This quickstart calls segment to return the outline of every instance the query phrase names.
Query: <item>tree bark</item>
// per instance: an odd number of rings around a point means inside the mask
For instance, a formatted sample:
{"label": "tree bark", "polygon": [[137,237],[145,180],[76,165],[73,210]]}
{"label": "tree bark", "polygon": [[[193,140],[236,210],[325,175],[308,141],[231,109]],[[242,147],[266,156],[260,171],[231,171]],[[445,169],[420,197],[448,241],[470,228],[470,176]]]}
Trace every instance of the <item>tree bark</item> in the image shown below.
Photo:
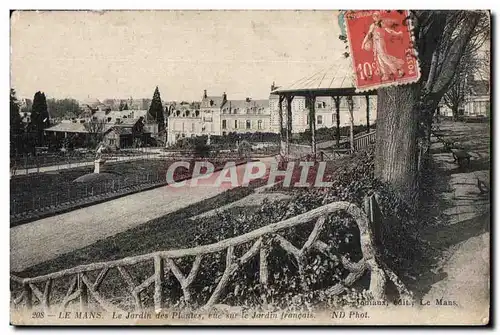
{"label": "tree bark", "polygon": [[377,142],[375,157],[375,176],[381,180],[390,184],[396,191],[400,193],[403,199],[412,203],[417,197],[418,153],[417,139],[418,135],[418,110],[416,104],[419,98],[420,90],[418,84],[409,85],[384,88],[378,90],[377,109],[377,126],[376,130]]}

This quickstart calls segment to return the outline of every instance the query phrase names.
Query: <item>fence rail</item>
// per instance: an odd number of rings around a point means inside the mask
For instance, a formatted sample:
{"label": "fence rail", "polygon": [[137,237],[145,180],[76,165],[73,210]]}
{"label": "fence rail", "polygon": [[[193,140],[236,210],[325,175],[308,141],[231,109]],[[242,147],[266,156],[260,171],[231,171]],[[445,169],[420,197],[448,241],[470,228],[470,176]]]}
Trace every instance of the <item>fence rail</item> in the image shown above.
{"label": "fence rail", "polygon": [[368,147],[376,141],[376,131],[372,131],[372,132],[365,134],[357,136],[354,139],[354,150],[356,151],[364,149]]}
{"label": "fence rail", "polygon": [[[32,156],[26,156],[10,157],[10,164],[11,176],[24,175],[35,173],[64,170],[79,167],[92,166],[96,157],[94,153],[86,153],[78,154],[77,153],[64,155],[58,154],[43,154]],[[123,150],[119,152],[107,153],[102,156],[109,162],[117,162],[148,159],[154,159],[158,157],[160,152],[160,148],[142,148],[144,149]]]}
{"label": "fence rail", "polygon": [[[257,257],[259,261],[258,270],[260,283],[267,289],[271,270],[268,266],[268,256],[273,245],[265,242],[272,240],[296,260],[301,278],[303,274],[305,255],[314,250],[340,261],[343,266],[349,273],[344,281],[339,282],[325,291],[332,295],[339,295],[350,287],[368,271],[371,275],[369,289],[375,299],[383,299],[387,279],[392,280],[396,286],[401,297],[411,299],[411,295],[397,277],[377,256],[370,221],[370,202],[373,198],[365,200],[365,212],[354,204],[346,202],[334,202],[293,217],[252,231],[248,233],[212,244],[187,249],[160,251],[111,261],[88,264],[32,278],[21,278],[11,274],[11,281],[21,285],[21,291],[12,290],[12,302],[16,308],[30,309],[36,304],[47,312],[56,307],[64,310],[75,300],[79,300],[80,309],[85,310],[89,305],[89,296],[103,309],[119,311],[119,307],[115,305],[99,291],[110,270],[114,268],[126,284],[128,295],[134,303],[130,309],[141,310],[148,307],[154,307],[155,312],[161,311],[164,307],[165,273],[171,272],[180,285],[184,301],[189,304],[192,300],[191,285],[199,273],[200,266],[207,255],[225,251],[225,268],[216,287],[201,309],[210,308],[220,300],[233,275],[241,269],[242,265]],[[359,262],[353,263],[342,255],[332,253],[330,246],[320,240],[320,234],[325,227],[327,216],[341,211],[346,212],[356,221],[359,230],[362,258]],[[316,220],[313,230],[303,245],[299,249],[279,234],[282,230]],[[132,266],[152,262],[152,275],[141,282],[137,281],[126,268]],[[67,290],[59,305],[53,304],[52,289],[53,281],[64,279]],[[183,274],[176,260],[195,256],[194,261],[187,275]],[[142,297],[152,285],[153,306],[143,306]],[[251,246],[239,259],[235,255],[235,247],[252,242]],[[88,274],[92,271],[100,271],[95,280],[91,281]],[[302,289],[307,289],[307,283],[302,281]]]}

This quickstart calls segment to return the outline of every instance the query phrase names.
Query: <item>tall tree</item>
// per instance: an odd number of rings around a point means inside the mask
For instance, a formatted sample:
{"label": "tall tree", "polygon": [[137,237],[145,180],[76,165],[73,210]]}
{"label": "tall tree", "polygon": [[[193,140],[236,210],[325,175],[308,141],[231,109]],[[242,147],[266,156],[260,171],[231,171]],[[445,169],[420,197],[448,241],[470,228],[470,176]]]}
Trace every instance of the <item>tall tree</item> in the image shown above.
{"label": "tall tree", "polygon": [[21,148],[22,143],[20,143],[19,138],[23,131],[23,125],[21,117],[19,113],[19,104],[17,99],[15,90],[10,88],[10,146],[11,154],[17,153]]}
{"label": "tall tree", "polygon": [[445,104],[452,110],[453,118],[457,120],[459,112],[459,108],[464,104],[467,96],[472,90],[476,78],[482,80],[487,80],[488,76],[487,72],[489,67],[488,59],[479,53],[474,44],[469,43],[464,53],[462,60],[456,70],[449,87],[443,98]]}
{"label": "tall tree", "polygon": [[30,124],[31,131],[35,133],[38,146],[43,144],[43,130],[51,125],[50,124],[46,97],[43,92],[39,91],[35,93],[33,101],[31,119],[31,126]]}
{"label": "tall tree", "polygon": [[68,98],[63,99],[47,99],[47,108],[51,118],[72,118],[77,117],[81,114],[81,110],[78,101],[74,99]]}
{"label": "tall tree", "polygon": [[439,102],[449,87],[455,73],[460,64],[468,44],[476,43],[489,33],[489,13],[478,11],[412,11],[410,15],[414,25],[413,31],[421,70],[421,80],[415,84],[378,89],[377,110],[377,137],[375,157],[375,175],[399,191],[403,199],[414,202],[418,197],[418,180],[420,164],[424,151],[428,151],[433,114]]}
{"label": "tall tree", "polygon": [[85,123],[84,126],[88,133],[87,141],[87,145],[92,148],[96,148],[102,140],[104,135],[104,132],[106,124],[106,120],[104,119],[91,119],[91,120]]}
{"label": "tall tree", "polygon": [[162,102],[160,94],[158,87],[156,87],[153,96],[148,112],[148,119],[157,121],[158,126],[158,130],[159,132],[165,129],[165,124],[163,110]]}

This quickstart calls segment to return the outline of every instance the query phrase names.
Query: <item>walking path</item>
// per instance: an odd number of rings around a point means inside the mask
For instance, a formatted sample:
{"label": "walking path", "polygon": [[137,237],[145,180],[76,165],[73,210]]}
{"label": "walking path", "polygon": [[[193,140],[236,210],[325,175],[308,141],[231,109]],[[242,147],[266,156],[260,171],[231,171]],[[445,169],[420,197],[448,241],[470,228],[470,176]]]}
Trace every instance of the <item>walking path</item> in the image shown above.
{"label": "walking path", "polygon": [[449,176],[446,190],[440,194],[441,201],[440,212],[443,204],[450,206],[442,212],[447,219],[446,225],[429,237],[435,245],[445,246],[441,261],[432,271],[444,279],[434,282],[423,299],[435,303],[436,299],[441,299],[458,302],[460,309],[457,313],[457,318],[460,310],[466,312],[465,317],[472,322],[479,323],[487,322],[488,311],[490,306],[489,290],[490,274],[490,235],[489,228],[490,202],[489,195],[481,194],[477,184],[478,178],[489,183],[489,124],[469,124],[455,123],[442,128],[472,155],[471,166],[462,171],[459,170],[450,153],[442,152],[442,144],[438,143],[433,144],[433,149],[439,152],[432,155],[438,167],[438,175]]}
{"label": "walking path", "polygon": [[[143,224],[151,220],[217,195],[233,187],[228,182],[221,187],[207,186],[222,173],[227,173],[225,169],[213,174],[209,181],[199,180],[200,186],[195,188],[189,187],[175,188],[168,186],[138,193],[77,210],[14,227],[10,229],[11,245],[10,253],[11,257],[11,271],[17,272],[29,267],[54,258],[60,255],[89,245],[97,241]],[[243,175],[246,165],[240,165],[235,168],[240,179]],[[261,161],[268,161],[274,158],[266,158]]]}

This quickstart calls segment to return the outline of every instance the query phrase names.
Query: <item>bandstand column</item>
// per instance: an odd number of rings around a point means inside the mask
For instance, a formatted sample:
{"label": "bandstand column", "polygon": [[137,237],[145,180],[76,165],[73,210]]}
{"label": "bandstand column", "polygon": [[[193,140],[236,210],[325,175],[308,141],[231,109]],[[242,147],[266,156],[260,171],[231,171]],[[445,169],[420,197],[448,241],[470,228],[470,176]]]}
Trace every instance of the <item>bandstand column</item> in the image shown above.
{"label": "bandstand column", "polygon": [[285,95],[280,94],[279,97],[278,101],[279,109],[279,130],[280,148],[280,154],[281,152],[282,146],[284,141],[283,136],[283,110],[282,105],[285,97],[283,96]]}
{"label": "bandstand column", "polygon": [[287,104],[287,133],[286,131],[287,139],[286,137],[287,145],[287,157],[289,157],[290,153],[290,143],[292,132],[292,103],[294,96],[286,96]]}
{"label": "bandstand column", "polygon": [[335,104],[336,112],[336,127],[337,125],[336,132],[336,143],[337,149],[340,145],[340,101],[341,97],[339,96],[334,96],[332,97],[333,99]]}
{"label": "bandstand column", "polygon": [[316,157],[316,140],[315,136],[316,128],[316,123],[315,106],[316,96],[312,95],[309,95],[305,98],[308,99],[309,111],[310,126],[311,138],[311,147],[313,156]]}
{"label": "bandstand column", "polygon": [[370,102],[369,95],[367,95],[365,96],[366,102],[366,115],[367,129],[367,133],[370,133]]}

